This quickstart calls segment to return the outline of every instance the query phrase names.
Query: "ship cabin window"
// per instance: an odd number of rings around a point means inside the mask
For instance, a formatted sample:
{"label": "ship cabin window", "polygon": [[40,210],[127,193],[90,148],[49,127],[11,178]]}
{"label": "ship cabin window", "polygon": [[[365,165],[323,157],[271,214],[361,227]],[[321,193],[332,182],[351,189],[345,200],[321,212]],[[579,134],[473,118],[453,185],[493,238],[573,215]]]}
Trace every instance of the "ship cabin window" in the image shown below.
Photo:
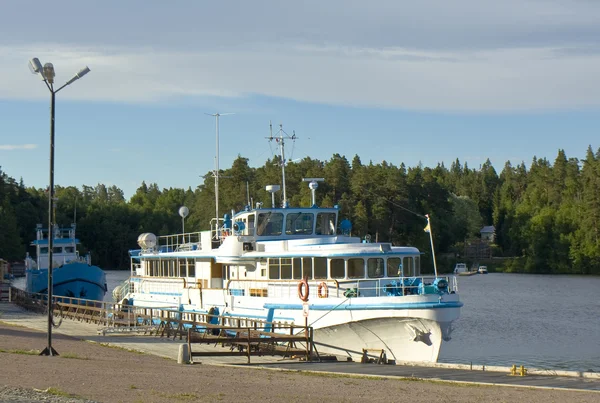
{"label": "ship cabin window", "polygon": [[402,275],[402,269],[403,271],[402,263],[402,259],[400,258],[388,258],[387,263],[387,276],[390,277],[398,277]]}
{"label": "ship cabin window", "polygon": [[268,259],[269,277],[269,279],[279,279],[280,277],[280,270],[279,259]]}
{"label": "ship cabin window", "polygon": [[64,252],[67,253],[73,253],[75,252],[75,248],[72,246],[68,246],[64,248]]}
{"label": "ship cabin window", "polygon": [[413,276],[414,270],[413,266],[414,262],[413,257],[407,257],[403,258],[403,264],[404,276],[409,277]]}
{"label": "ship cabin window", "polygon": [[313,233],[313,229],[314,213],[304,213],[288,213],[286,216],[286,225],[285,230],[287,235],[309,235]]}
{"label": "ship cabin window", "polygon": [[280,268],[281,274],[281,279],[292,279],[292,259],[288,258],[281,258],[280,260],[280,264],[281,270]]}
{"label": "ship cabin window", "polygon": [[313,265],[312,258],[309,258],[306,257],[302,258],[302,278],[312,279],[313,275]]}
{"label": "ship cabin window", "polygon": [[[178,263],[180,276],[183,277],[195,277],[195,264],[194,259],[188,258],[189,259],[183,258],[185,259],[179,259]],[[173,263],[175,263],[174,260]]]}
{"label": "ship cabin window", "polygon": [[313,265],[314,275],[314,279],[326,279],[327,277],[327,258],[321,257],[315,257],[314,260]]}
{"label": "ship cabin window", "polygon": [[292,266],[293,278],[296,279],[302,279],[302,259],[300,258],[293,258],[292,261]]}
{"label": "ship cabin window", "polygon": [[365,274],[365,269],[364,260],[361,258],[353,258],[348,260],[347,264],[348,266],[348,278],[364,278]]}
{"label": "ship cabin window", "polygon": [[63,252],[63,248],[61,247],[53,247],[53,253],[60,254],[64,253]]}
{"label": "ship cabin window", "polygon": [[40,253],[43,254],[47,254],[48,252],[48,247],[41,247],[40,249]]}
{"label": "ship cabin window", "polygon": [[257,227],[257,236],[273,236],[282,234],[283,224],[283,213],[276,213],[272,212],[260,213],[258,214]]}
{"label": "ship cabin window", "polygon": [[387,262],[388,270],[387,275],[390,277],[398,277],[402,276],[407,277],[411,277],[418,276],[420,272],[419,263],[420,265],[420,258],[417,256],[408,256],[401,258],[389,258]]}
{"label": "ship cabin window", "polygon": [[341,279],[345,278],[345,263],[344,259],[331,259],[330,262],[330,277],[334,279]]}
{"label": "ship cabin window", "polygon": [[146,264],[146,270],[148,275],[151,276],[158,276],[158,275],[157,271],[156,273],[157,267],[154,261],[150,260],[145,262]]}
{"label": "ship cabin window", "polygon": [[[292,275],[296,274],[296,268],[293,269],[293,261],[297,259],[285,258],[268,258],[269,275],[269,279],[285,279],[300,278]],[[298,268],[297,273],[298,277],[301,271]]]}
{"label": "ship cabin window", "polygon": [[371,278],[380,278],[384,276],[384,259],[382,258],[371,258],[367,260],[368,273],[368,277]]}
{"label": "ship cabin window", "polygon": [[268,263],[267,259],[261,259],[258,263],[257,267],[260,267],[260,275],[263,279],[264,278],[267,276],[267,271]]}
{"label": "ship cabin window", "polygon": [[317,214],[316,228],[315,235],[334,235],[336,230],[335,226],[336,218],[336,213],[321,213]]}
{"label": "ship cabin window", "polygon": [[255,214],[249,214],[247,217],[247,222],[245,222],[246,226],[246,234],[251,236],[254,235],[255,221]]}

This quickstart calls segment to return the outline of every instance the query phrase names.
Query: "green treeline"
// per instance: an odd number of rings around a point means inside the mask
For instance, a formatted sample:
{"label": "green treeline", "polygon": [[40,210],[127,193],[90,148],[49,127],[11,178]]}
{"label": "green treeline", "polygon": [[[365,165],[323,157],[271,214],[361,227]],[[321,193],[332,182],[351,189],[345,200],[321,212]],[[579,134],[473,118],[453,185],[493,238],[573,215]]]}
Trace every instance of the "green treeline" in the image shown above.
{"label": "green treeline", "polygon": [[[286,189],[290,206],[309,206],[311,202],[310,190],[302,177],[325,177],[317,191],[317,204],[321,206],[340,206],[340,219],[347,218],[353,223],[352,235],[362,237],[369,234],[373,240],[389,241],[397,245],[414,245],[425,253],[423,260],[424,271],[432,270],[431,253],[424,214],[430,214],[437,256],[452,257],[438,260],[439,271],[447,272],[452,269],[457,254],[463,254],[465,240],[478,238],[482,225],[494,225],[496,229],[496,244],[493,248],[494,256],[514,258],[503,260],[498,269],[534,273],[600,274],[600,148],[595,154],[590,146],[584,160],[569,158],[560,149],[553,163],[545,159],[534,158],[528,171],[523,163],[514,167],[508,161],[499,175],[488,160],[478,169],[472,169],[456,160],[449,169],[440,163],[436,168],[396,166],[387,162],[363,164],[357,155],[350,161],[336,153],[328,162],[308,158],[286,165]],[[177,210],[184,204],[191,211],[185,222],[186,232],[209,229],[209,221],[215,214],[214,178],[209,173],[196,189],[161,189],[155,184],[142,184],[128,202],[116,186],[56,187],[56,222],[65,227],[76,221],[83,252],[91,250],[94,263],[104,268],[129,268],[128,250],[137,248],[136,240],[140,233],[150,232],[160,235],[182,232],[182,222]],[[0,171],[0,257],[9,260],[22,260],[33,238],[36,223],[47,225],[48,196],[44,189],[28,188]],[[246,158],[239,156],[229,169],[222,170],[219,191],[219,207],[221,215],[232,210],[239,211],[249,203],[271,206],[271,195],[265,191],[265,184],[281,184],[280,160],[277,156],[258,169],[250,167]],[[275,193],[280,205],[282,191]]]}

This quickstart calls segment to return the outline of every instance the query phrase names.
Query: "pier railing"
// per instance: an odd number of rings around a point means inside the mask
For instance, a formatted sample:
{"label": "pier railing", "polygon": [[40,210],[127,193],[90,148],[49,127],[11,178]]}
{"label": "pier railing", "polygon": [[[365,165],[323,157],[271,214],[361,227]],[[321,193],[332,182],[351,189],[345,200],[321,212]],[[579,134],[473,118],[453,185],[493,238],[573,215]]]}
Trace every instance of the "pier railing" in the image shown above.
{"label": "pier railing", "polygon": [[[211,356],[246,356],[249,365],[251,361],[251,356],[276,355],[289,356],[289,357],[302,355],[306,361],[311,361],[315,353],[319,357],[313,341],[314,332],[312,327],[307,326],[299,327],[292,324],[281,326],[276,330],[266,330],[256,326],[237,327],[207,324],[209,331],[197,332],[193,327],[187,330],[188,349],[192,363],[194,357]],[[211,351],[193,351],[192,344],[219,344],[231,346],[229,350]]]}
{"label": "pier railing", "polygon": [[[128,304],[89,300],[62,296],[52,296],[53,324],[57,328],[66,319],[98,324],[99,328],[98,332],[104,335],[111,333],[135,333],[182,340],[185,336],[191,356],[247,356],[250,363],[250,356],[267,354],[289,356],[304,356],[309,361],[315,353],[318,357],[313,341],[313,328],[280,321],[269,322],[261,319],[220,315],[211,310],[207,312],[184,311],[170,307],[148,307],[132,306]],[[26,309],[40,313],[47,312],[48,306],[47,294],[30,293],[12,286],[11,291],[12,302]],[[192,351],[193,343],[231,346],[230,350]]]}

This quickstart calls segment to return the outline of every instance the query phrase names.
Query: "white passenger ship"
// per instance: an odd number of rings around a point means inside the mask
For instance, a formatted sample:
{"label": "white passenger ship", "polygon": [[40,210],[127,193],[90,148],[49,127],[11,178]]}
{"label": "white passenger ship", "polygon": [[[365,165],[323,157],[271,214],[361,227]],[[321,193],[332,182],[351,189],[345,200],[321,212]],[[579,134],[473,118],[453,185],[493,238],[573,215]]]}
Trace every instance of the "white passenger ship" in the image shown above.
{"label": "white passenger ship", "polygon": [[[278,321],[313,326],[316,350],[360,360],[365,350],[384,350],[387,358],[398,362],[419,361],[436,362],[443,341],[449,341],[453,321],[458,319],[461,307],[455,277],[425,276],[420,275],[421,252],[412,246],[397,246],[384,242],[372,242],[351,235],[351,224],[346,220],[339,222],[339,209],[316,207],[315,195],[319,179],[308,178],[312,193],[312,206],[299,208],[255,206],[211,222],[211,230],[157,237],[152,234],[141,234],[138,240],[141,250],[132,252],[131,276],[125,297],[133,306],[171,308],[186,312],[217,313],[224,316],[261,319],[271,322]],[[267,190],[274,192],[279,188],[271,185]],[[283,157],[283,137],[281,143]]]}

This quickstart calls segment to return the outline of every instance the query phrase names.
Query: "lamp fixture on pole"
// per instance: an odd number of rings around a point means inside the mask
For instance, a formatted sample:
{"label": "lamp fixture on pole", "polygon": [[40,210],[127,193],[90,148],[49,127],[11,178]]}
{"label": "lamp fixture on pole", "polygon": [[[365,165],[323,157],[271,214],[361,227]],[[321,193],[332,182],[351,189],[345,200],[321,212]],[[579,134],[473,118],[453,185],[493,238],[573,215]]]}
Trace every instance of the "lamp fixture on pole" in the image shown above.
{"label": "lamp fixture on pole", "polygon": [[53,323],[52,319],[53,311],[52,297],[53,285],[52,280],[54,225],[53,221],[54,187],[54,144],[55,122],[55,95],[62,89],[87,74],[90,70],[87,66],[82,69],[63,85],[55,90],[54,83],[55,71],[52,63],[47,63],[42,66],[38,58],[34,58],[29,61],[29,68],[33,74],[39,74],[49,90],[51,94],[50,113],[50,166],[49,170],[48,207],[48,271],[47,302],[48,314],[47,347],[39,354],[53,356],[58,354],[52,346],[52,329]]}

